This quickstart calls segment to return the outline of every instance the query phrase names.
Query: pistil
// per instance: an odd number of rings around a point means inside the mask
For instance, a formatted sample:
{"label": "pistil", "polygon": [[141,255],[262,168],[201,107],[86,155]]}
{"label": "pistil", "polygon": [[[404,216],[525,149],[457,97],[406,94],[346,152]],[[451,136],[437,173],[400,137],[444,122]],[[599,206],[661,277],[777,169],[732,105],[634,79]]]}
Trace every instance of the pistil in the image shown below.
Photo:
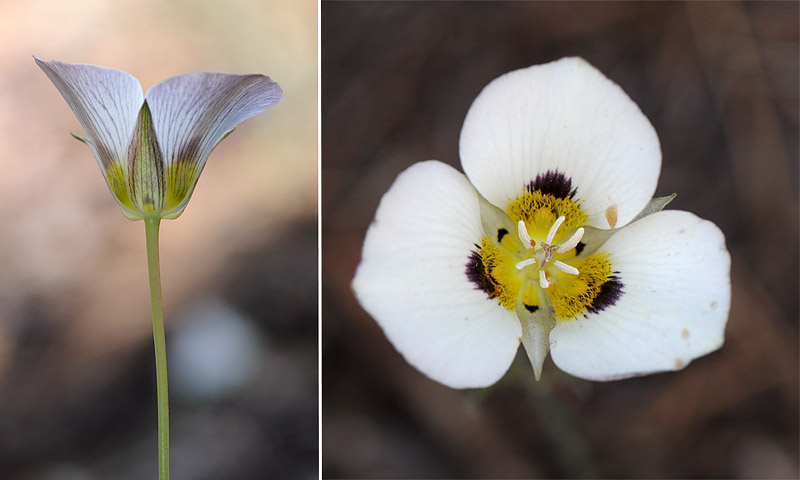
{"label": "pistil", "polygon": [[516,270],[520,270],[530,265],[538,264],[538,275],[541,288],[548,288],[550,284],[545,271],[545,267],[550,264],[562,272],[573,275],[579,274],[578,269],[559,260],[551,261],[554,253],[564,253],[576,247],[584,233],[584,228],[579,228],[571,235],[569,239],[559,244],[552,244],[558,229],[565,220],[565,216],[559,216],[549,230],[545,240],[537,244],[528,233],[524,221],[520,220],[518,224],[518,236],[526,250],[535,249],[528,258],[515,263]]}

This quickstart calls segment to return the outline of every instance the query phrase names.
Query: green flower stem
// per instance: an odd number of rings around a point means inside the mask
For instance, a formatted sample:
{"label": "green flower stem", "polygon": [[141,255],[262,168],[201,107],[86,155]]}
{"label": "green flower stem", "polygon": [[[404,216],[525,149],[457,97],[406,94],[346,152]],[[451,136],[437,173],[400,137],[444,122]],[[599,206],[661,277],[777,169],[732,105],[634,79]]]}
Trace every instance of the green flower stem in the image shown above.
{"label": "green flower stem", "polygon": [[159,480],[168,480],[169,476],[169,416],[165,334],[162,303],[158,238],[159,234],[160,217],[148,216],[144,218],[146,236],[147,254],[151,301],[156,364],[158,420],[158,442]]}

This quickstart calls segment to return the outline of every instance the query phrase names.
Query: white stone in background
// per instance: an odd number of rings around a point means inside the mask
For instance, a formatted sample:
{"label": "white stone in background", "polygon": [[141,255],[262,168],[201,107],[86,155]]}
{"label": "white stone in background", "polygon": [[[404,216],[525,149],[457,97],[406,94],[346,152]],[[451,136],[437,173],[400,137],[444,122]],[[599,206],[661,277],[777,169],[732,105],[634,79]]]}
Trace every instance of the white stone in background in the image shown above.
{"label": "white stone in background", "polygon": [[251,320],[220,299],[213,298],[198,300],[179,312],[169,323],[176,327],[169,333],[167,346],[170,392],[180,398],[193,401],[214,400],[236,393],[254,377],[263,363],[264,356],[264,345],[261,339],[262,332],[257,331]]}

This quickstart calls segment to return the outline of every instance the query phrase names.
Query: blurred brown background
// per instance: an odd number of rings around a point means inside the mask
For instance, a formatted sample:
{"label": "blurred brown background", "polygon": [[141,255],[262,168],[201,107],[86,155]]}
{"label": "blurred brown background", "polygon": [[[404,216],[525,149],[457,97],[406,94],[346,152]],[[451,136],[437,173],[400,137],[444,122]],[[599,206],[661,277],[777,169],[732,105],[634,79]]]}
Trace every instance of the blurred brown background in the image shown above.
{"label": "blurred brown background", "polygon": [[[323,476],[328,478],[465,477],[619,477],[798,478],[798,2],[534,3],[324,3],[322,9],[323,462]],[[664,160],[657,195],[679,193],[671,208],[691,211],[714,222],[724,230],[732,257],[733,300],[725,347],[678,372],[608,383],[593,383],[571,378],[547,362],[542,381],[537,384],[522,350],[507,377],[490,389],[458,392],[434,383],[405,363],[354,299],[348,284],[360,257],[363,236],[381,197],[398,173],[417,161],[435,158],[460,168],[457,149],[460,128],[468,107],[483,86],[501,73],[569,55],[583,56],[621,86],[637,102],[660,134]]]}
{"label": "blurred brown background", "polygon": [[155,377],[143,224],[126,220],[109,193],[89,148],[69,136],[70,131],[81,133],[80,125],[53,85],[35,65],[31,56],[123,69],[139,78],[144,88],[172,76],[195,71],[268,74],[284,88],[284,98],[267,112],[241,124],[212,154],[186,212],[178,220],[161,223],[162,268],[170,375],[173,478],[182,479],[316,478],[318,469],[317,286],[317,54],[318,5],[316,1],[184,0],[57,1],[35,0],[26,2],[0,1],[0,267],[0,479],[140,479],[156,477],[156,406]]}

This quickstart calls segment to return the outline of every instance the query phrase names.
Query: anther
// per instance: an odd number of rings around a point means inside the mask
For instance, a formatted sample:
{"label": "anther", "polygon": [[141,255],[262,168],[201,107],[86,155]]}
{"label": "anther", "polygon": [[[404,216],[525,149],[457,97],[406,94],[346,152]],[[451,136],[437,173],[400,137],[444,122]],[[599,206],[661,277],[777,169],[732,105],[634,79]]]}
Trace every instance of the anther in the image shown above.
{"label": "anther", "polygon": [[564,253],[576,247],[582,237],[584,233],[584,228],[582,227],[577,229],[571,237],[566,241],[559,245],[558,244],[557,251],[559,253]]}
{"label": "anther", "polygon": [[520,220],[518,223],[518,234],[520,239],[522,243],[525,248],[533,248],[535,245],[535,241],[532,240],[527,231],[524,221]]}
{"label": "anther", "polygon": [[554,266],[563,272],[574,275],[576,275],[579,273],[578,269],[574,267],[557,260],[553,262],[553,266]]}
{"label": "anther", "polygon": [[550,284],[546,277],[545,271],[543,270],[539,270],[539,283],[542,289],[543,288],[548,288]]}
{"label": "anther", "polygon": [[532,257],[525,260],[523,260],[515,264],[516,269],[520,270],[525,267],[536,263],[536,259]]}
{"label": "anther", "polygon": [[549,245],[551,245],[556,232],[560,226],[565,220],[565,216],[560,216],[555,222],[550,229],[544,242]]}

